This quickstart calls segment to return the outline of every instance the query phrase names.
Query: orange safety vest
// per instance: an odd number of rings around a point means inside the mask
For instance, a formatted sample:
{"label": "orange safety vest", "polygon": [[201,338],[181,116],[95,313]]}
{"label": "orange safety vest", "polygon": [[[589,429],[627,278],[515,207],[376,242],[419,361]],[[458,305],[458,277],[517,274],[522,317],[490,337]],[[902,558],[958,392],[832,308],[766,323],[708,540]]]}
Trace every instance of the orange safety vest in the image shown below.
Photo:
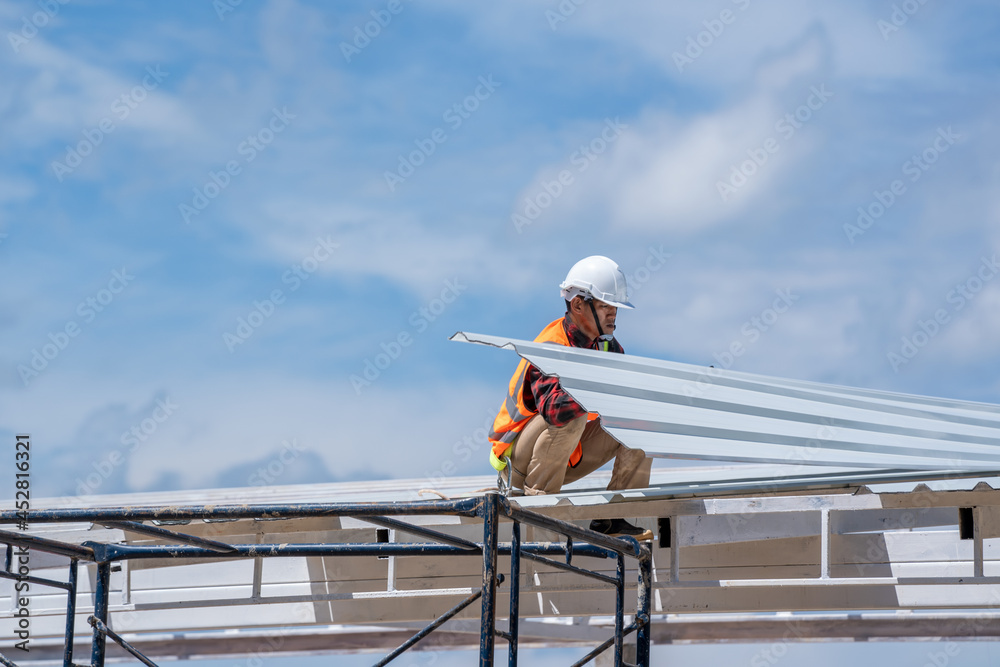
{"label": "orange safety vest", "polygon": [[[488,437],[491,443],[490,463],[496,470],[501,471],[507,466],[502,457],[509,456],[515,440],[528,421],[537,414],[537,410],[528,410],[523,401],[523,387],[529,363],[522,358],[510,380],[506,399],[497,416]],[[570,347],[571,345],[563,325],[564,317],[560,317],[545,327],[539,335],[535,338],[534,342],[555,343]],[[568,465],[573,466],[578,464],[582,456],[582,447],[579,442],[569,458]],[[598,418],[598,413],[588,413],[588,421]]]}

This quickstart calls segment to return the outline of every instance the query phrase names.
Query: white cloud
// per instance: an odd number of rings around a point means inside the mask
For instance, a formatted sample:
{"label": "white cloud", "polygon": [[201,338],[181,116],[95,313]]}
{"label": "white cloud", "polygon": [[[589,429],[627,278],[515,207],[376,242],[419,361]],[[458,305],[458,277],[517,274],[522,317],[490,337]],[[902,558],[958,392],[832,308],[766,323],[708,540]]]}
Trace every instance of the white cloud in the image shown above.
{"label": "white cloud", "polygon": [[[66,480],[52,480],[52,484],[71,484],[77,474],[88,473],[114,450],[122,450],[125,460],[115,474],[127,474],[128,488],[142,490],[162,479],[176,479],[186,488],[202,488],[234,466],[273,455],[283,441],[294,439],[302,449],[316,453],[335,476],[342,479],[362,472],[375,478],[419,478],[427,475],[480,474],[487,464],[482,429],[502,398],[502,383],[494,387],[468,381],[401,386],[390,377],[402,369],[390,367],[358,396],[351,386],[347,372],[321,382],[279,373],[250,371],[196,378],[159,373],[155,384],[119,375],[103,379],[62,373],[28,392],[4,389],[0,422],[29,433],[39,445],[39,458],[72,452],[77,465]],[[166,399],[177,408],[139,446],[124,448],[120,436],[152,415],[158,399]],[[53,406],[58,406],[59,419],[52,419]],[[78,390],[85,381],[87,391]]]}
{"label": "white cloud", "polygon": [[[892,8],[858,6],[844,3],[821,5],[789,3],[767,3],[756,0],[741,0],[713,5],[646,2],[621,4],[585,3],[551,29],[545,11],[558,11],[559,3],[509,2],[491,7],[490,11],[452,0],[442,0],[436,4],[467,14],[476,36],[491,45],[524,54],[544,47],[544,42],[591,39],[616,52],[639,55],[685,85],[731,88],[752,79],[758,66],[802,40],[816,35],[830,46],[830,65],[841,78],[924,78],[941,74],[939,51],[942,47],[932,12],[924,10],[903,28],[884,39],[877,25],[879,19],[888,19]],[[689,39],[694,42],[692,63],[678,67],[676,54],[688,57]],[[731,12],[723,22],[722,11]]]}
{"label": "white cloud", "polygon": [[423,298],[428,298],[441,291],[443,283],[450,279],[459,279],[467,283],[502,274],[502,262],[490,249],[488,239],[467,229],[454,229],[424,222],[415,215],[357,205],[299,197],[289,198],[276,194],[256,203],[255,213],[236,214],[237,223],[255,239],[251,252],[276,262],[299,263],[317,246],[317,239],[329,239],[339,246],[330,259],[319,265],[318,273],[341,276],[349,285],[380,277]]}
{"label": "white cloud", "polygon": [[147,64],[157,72],[156,78],[141,66],[128,75],[90,64],[78,56],[52,44],[39,34],[17,57],[8,56],[5,60],[14,78],[19,104],[8,103],[12,118],[2,129],[7,141],[28,146],[42,146],[55,139],[74,143],[84,139],[83,131],[98,128],[102,120],[110,121],[118,129],[127,127],[157,134],[159,141],[190,139],[197,134],[197,124],[181,103],[161,87],[172,76],[167,66],[156,70],[158,63]]}
{"label": "white cloud", "polygon": [[666,270],[661,271],[641,292],[641,306],[622,323],[621,339],[630,352],[640,346],[648,355],[696,364],[723,366],[770,375],[828,381],[861,376],[872,355],[882,352],[861,350],[851,331],[865,320],[865,311],[853,293],[861,289],[864,279],[841,266],[836,253],[814,251],[792,264],[769,267],[752,266],[746,257],[727,256],[730,261],[706,264],[698,257],[677,253]]}
{"label": "white cloud", "polygon": [[[649,119],[643,118],[615,149],[614,160],[605,165],[600,163],[588,178],[604,184],[609,194],[611,217],[616,225],[624,228],[669,230],[683,233],[701,230],[736,216],[754,199],[766,191],[776,169],[751,167],[753,173],[746,181],[736,178],[741,189],[724,193],[728,200],[723,202],[717,183],[727,181],[732,171],[748,158],[742,151],[761,149],[765,139],[772,136],[774,118],[778,115],[772,103],[759,98],[745,102],[732,109],[679,123],[654,112]],[[588,186],[583,191],[593,192]]]}
{"label": "white cloud", "polygon": [[[821,130],[810,125],[809,121],[821,115],[835,95],[823,82],[793,91],[762,91],[727,108],[686,119],[661,110],[649,109],[636,120],[624,120],[631,125],[607,150],[607,155],[598,155],[585,171],[576,170],[575,181],[554,208],[567,217],[596,211],[621,230],[687,234],[699,232],[736,219],[748,211],[777,206],[779,194],[789,187],[787,177],[801,163],[812,157],[823,144]],[[552,165],[517,200],[538,195],[544,181],[551,181],[560,165]],[[594,141],[600,147],[601,129],[592,130]]]}

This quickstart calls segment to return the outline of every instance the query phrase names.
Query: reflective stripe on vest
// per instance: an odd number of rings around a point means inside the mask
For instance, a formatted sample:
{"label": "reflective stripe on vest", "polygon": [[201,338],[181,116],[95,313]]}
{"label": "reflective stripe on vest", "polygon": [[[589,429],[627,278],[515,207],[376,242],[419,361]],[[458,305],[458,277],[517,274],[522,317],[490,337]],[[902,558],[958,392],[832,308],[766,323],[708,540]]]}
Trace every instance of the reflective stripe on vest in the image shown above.
{"label": "reflective stripe on vest", "polygon": [[[509,383],[507,396],[495,420],[488,437],[491,443],[490,463],[499,472],[507,466],[502,457],[509,457],[515,440],[531,418],[538,412],[529,410],[523,403],[523,387],[529,363],[522,358]],[[563,324],[564,318],[559,318],[551,323],[535,338],[535,342],[547,342],[570,346]],[[582,457],[582,448],[579,442],[570,456],[568,463],[571,467],[577,466]],[[588,421],[598,418],[597,413],[588,413]]]}

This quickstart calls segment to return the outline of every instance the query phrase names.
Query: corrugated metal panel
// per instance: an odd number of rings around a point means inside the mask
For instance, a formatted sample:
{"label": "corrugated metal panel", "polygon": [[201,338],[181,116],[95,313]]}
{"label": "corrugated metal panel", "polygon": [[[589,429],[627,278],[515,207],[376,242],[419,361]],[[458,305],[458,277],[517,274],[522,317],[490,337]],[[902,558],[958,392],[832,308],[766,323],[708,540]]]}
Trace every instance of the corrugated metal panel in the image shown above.
{"label": "corrugated metal panel", "polygon": [[[615,502],[659,500],[680,497],[706,498],[715,496],[773,494],[779,492],[809,492],[865,486],[887,491],[911,491],[920,483],[925,483],[931,488],[970,490],[984,481],[1000,487],[1000,480],[993,477],[983,478],[979,473],[965,472],[966,477],[957,478],[954,471],[906,471],[808,466],[767,465],[762,466],[703,467],[682,469],[654,469],[649,488],[608,491],[601,488],[575,488],[569,485],[557,494],[516,497],[519,506],[531,509],[567,505],[578,507],[597,506]],[[589,486],[596,487],[602,482],[606,485],[610,478],[609,474],[588,476]]]}
{"label": "corrugated metal panel", "polygon": [[941,471],[1000,471],[1000,406],[783,379],[646,358],[459,332],[451,339],[513,349],[545,373],[560,376],[561,385],[587,409],[601,414],[605,429],[627,446],[644,449],[650,456],[707,460],[834,466],[847,468]]}
{"label": "corrugated metal panel", "polygon": [[[984,478],[979,472],[966,473],[973,478],[961,478],[952,471],[908,471],[796,465],[773,465],[732,464],[711,466],[659,467],[652,471],[649,490],[605,491],[611,475],[610,471],[599,471],[564,487],[561,493],[547,496],[517,497],[518,504],[529,508],[565,502],[580,506],[619,500],[636,500],[666,498],[679,495],[705,496],[738,492],[752,493],[892,483],[890,490],[911,491],[918,482],[927,482],[932,489],[971,489]],[[54,497],[33,499],[33,506],[49,509],[80,507],[138,507],[149,506],[253,503],[376,502],[434,499],[439,494],[452,498],[481,495],[483,490],[496,486],[494,474],[451,478],[430,482],[426,479],[401,479],[365,482],[344,482],[273,486],[181,490],[78,497]],[[434,517],[433,523],[460,523],[457,517]],[[14,500],[0,500],[0,509],[14,509]],[[33,531],[63,530],[37,523]],[[985,477],[993,487],[1000,488],[1000,478]]]}
{"label": "corrugated metal panel", "polygon": [[[912,492],[917,483],[925,483],[933,490],[970,490],[984,480],[995,488],[1000,488],[1000,479],[972,472],[963,477],[953,471],[908,471],[798,465],[773,465],[732,464],[728,465],[653,468],[649,489],[605,491],[611,472],[599,471],[564,487],[560,494],[517,497],[518,505],[534,508],[563,503],[582,506],[618,501],[661,499],[686,495],[705,496],[739,493],[764,493],[868,485],[877,490]],[[410,501],[436,498],[434,491],[452,499],[480,494],[497,483],[495,474],[437,480],[432,484],[425,479],[403,479],[383,481],[324,483],[280,486],[185,490],[90,496],[86,498],[86,507],[146,506],[251,503],[289,503],[393,501]],[[84,506],[80,498],[51,497],[34,499],[34,506],[50,509]],[[460,523],[457,517],[433,517],[433,523]],[[33,531],[62,530],[38,523]],[[13,500],[0,501],[0,509],[13,509]],[[343,519],[351,526],[361,520]],[[413,523],[423,523],[419,517]],[[81,524],[84,531],[89,524]]]}

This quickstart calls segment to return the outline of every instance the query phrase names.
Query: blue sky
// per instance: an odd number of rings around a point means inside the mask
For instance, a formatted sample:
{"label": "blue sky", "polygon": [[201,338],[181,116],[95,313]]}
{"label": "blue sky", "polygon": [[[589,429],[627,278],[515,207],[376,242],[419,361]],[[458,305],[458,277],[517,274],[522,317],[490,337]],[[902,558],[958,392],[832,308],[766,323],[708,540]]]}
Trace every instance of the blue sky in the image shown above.
{"label": "blue sky", "polygon": [[269,465],[275,484],[485,473],[482,427],[498,405],[515,359],[508,353],[446,341],[457,329],[530,339],[563,309],[556,286],[576,259],[595,253],[611,256],[633,279],[635,309],[619,318],[619,338],[629,353],[766,374],[1000,403],[1000,281],[993,266],[1000,239],[999,12],[994,2],[802,3],[749,0],[673,3],[528,2],[251,2],[128,3],[1,0],[0,323],[0,432],[30,432],[36,444],[34,489],[40,496],[255,485]]}

